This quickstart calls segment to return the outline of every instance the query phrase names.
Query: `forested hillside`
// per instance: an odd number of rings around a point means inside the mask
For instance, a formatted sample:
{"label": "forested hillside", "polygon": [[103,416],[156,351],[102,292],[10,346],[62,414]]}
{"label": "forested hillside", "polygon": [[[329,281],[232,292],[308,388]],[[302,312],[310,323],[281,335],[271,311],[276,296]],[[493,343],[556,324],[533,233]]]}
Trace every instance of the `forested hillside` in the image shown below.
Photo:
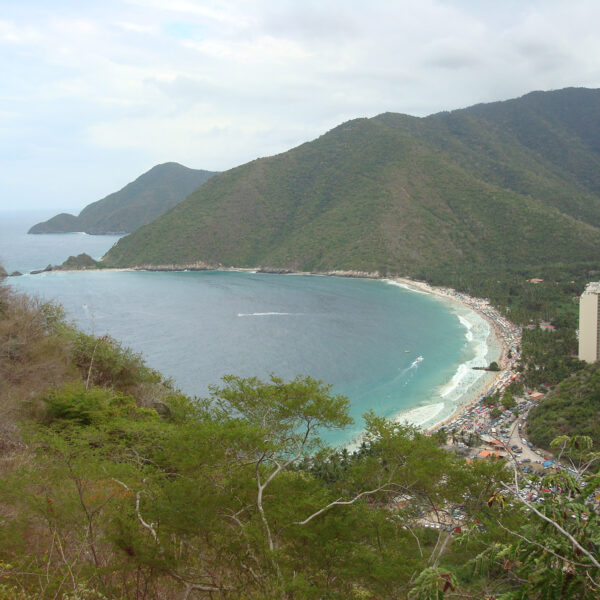
{"label": "forested hillside", "polygon": [[216,173],[191,169],[176,163],[165,163],[154,167],[120,190],[104,198],[85,207],[78,216],[62,213],[44,222],[36,224],[28,232],[34,234],[76,232],[81,231],[92,234],[125,233],[131,232],[161,215],[188,195]]}
{"label": "forested hillside", "polygon": [[533,441],[538,445],[544,447],[549,447],[551,440],[560,435],[571,435],[575,433],[589,436],[593,440],[596,449],[600,448],[600,365],[596,363],[565,376],[559,385],[548,395],[543,404],[531,413],[528,423],[528,433]]}
{"label": "forested hillside", "polygon": [[469,265],[524,266],[588,261],[600,251],[600,154],[593,134],[600,126],[600,90],[569,89],[556,92],[534,93],[514,100],[420,118],[388,113],[374,118],[349,121],[315,140],[280,155],[257,160],[214,177],[172,211],[119,242],[106,256],[105,263],[112,266],[187,264],[201,262],[210,265],[324,271],[344,269],[419,276],[429,269]]}

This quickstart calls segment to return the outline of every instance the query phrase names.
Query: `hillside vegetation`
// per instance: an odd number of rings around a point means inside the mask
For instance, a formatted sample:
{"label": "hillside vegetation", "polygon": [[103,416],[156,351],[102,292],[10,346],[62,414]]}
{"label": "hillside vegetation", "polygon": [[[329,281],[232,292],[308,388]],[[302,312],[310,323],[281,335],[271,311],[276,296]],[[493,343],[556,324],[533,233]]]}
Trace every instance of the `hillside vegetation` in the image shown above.
{"label": "hillside vegetation", "polygon": [[595,363],[577,371],[563,380],[548,396],[541,405],[531,412],[528,421],[527,432],[534,443],[542,447],[549,447],[551,440],[560,435],[571,435],[575,433],[589,436],[593,440],[596,451],[600,446],[600,363]]}
{"label": "hillside vegetation", "polygon": [[[566,471],[531,481],[532,491],[558,487],[533,514],[512,484],[514,477],[500,460],[468,462],[439,446],[440,440],[369,414],[362,448],[353,453],[322,448],[318,432],[350,424],[347,399],[332,395],[328,386],[305,376],[286,382],[274,376],[267,381],[228,377],[204,400],[192,400],[177,392],[136,355],[109,338],[88,336],[65,323],[59,308],[13,294],[6,286],[0,286],[0,600],[192,600],[224,598],[232,600],[381,599],[426,600],[462,597],[510,600],[569,598],[592,600],[600,589],[598,555],[600,519],[586,504],[586,493]],[[588,475],[590,490],[598,483]],[[448,518],[454,527],[440,525]]]}
{"label": "hillside vegetation", "polygon": [[343,124],[317,139],[271,158],[259,159],[214,177],[171,211],[122,240],[104,257],[107,266],[189,264],[200,262],[212,266],[256,267],[314,271],[355,270],[423,277],[427,270],[469,265],[524,266],[588,261],[600,251],[600,152],[597,133],[600,127],[600,90],[568,89],[555,92],[536,92],[518,99],[419,118],[389,113],[370,119],[357,119]]}
{"label": "hillside vegetation", "polygon": [[83,231],[90,234],[129,233],[153,220],[181,201],[216,173],[191,169],[176,163],[165,163],[154,167],[120,190],[104,198],[85,207],[78,216],[62,213],[44,222],[36,224],[28,232],[32,234],[76,232]]}

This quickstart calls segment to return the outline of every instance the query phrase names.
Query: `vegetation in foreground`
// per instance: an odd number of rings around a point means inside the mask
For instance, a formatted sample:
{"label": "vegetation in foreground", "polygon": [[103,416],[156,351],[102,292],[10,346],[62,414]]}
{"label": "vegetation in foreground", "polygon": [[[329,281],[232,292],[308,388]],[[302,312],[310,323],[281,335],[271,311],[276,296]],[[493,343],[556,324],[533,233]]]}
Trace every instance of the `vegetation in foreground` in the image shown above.
{"label": "vegetation in foreground", "polygon": [[[135,355],[108,338],[94,338],[69,327],[56,307],[26,299],[0,286],[0,408],[3,417],[0,456],[0,599],[39,599],[302,598],[408,598],[415,600],[450,598],[597,598],[600,587],[598,516],[586,499],[599,484],[592,467],[581,480],[566,471],[526,483],[545,500],[535,503],[522,494],[520,477],[494,459],[468,464],[416,430],[369,415],[365,443],[356,454],[322,448],[317,437],[323,428],[342,427],[349,422],[346,398],[332,395],[328,387],[305,376],[286,383],[274,376],[268,381],[229,377],[205,400],[190,399],[176,392]],[[589,440],[563,438],[558,444],[585,468],[597,457],[590,453]]]}

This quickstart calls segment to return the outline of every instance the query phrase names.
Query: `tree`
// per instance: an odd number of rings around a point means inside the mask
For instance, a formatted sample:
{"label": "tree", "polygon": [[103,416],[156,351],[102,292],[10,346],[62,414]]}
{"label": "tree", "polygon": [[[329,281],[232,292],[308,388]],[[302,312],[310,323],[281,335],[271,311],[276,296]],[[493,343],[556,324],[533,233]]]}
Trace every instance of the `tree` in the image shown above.
{"label": "tree", "polygon": [[516,402],[511,392],[507,390],[504,394],[502,398],[502,404],[506,409],[510,410],[514,408],[516,406]]}
{"label": "tree", "polygon": [[494,407],[490,412],[490,416],[492,419],[496,419],[501,416],[502,412],[498,407]]}
{"label": "tree", "polygon": [[595,470],[600,455],[592,451],[592,440],[584,436],[562,436],[553,440],[552,445],[558,452],[557,461],[568,463],[569,469],[561,467],[541,478],[531,480],[528,494],[522,493],[524,483],[515,467],[512,482],[502,483],[502,490],[490,497],[490,505],[497,504],[502,508],[510,500],[519,507],[522,517],[517,528],[509,528],[502,524],[502,517],[498,517],[498,523],[511,536],[503,543],[497,543],[487,553],[489,558],[504,565],[505,573],[513,589],[501,597],[508,599],[522,599],[557,600],[562,598],[592,600],[600,596],[600,518],[591,503],[590,493],[600,485],[600,477]]}
{"label": "tree", "polygon": [[349,401],[344,396],[330,396],[330,387],[309,377],[299,377],[288,383],[272,375],[268,384],[255,378],[243,379],[232,376],[224,377],[225,386],[221,388],[212,387],[211,395],[222,416],[231,419],[239,415],[258,428],[260,440],[255,437],[253,441],[257,443],[252,447],[243,448],[240,458],[254,462],[257,490],[256,503],[266,534],[270,551],[274,552],[276,544],[264,507],[264,492],[277,476],[317,448],[320,443],[318,435],[320,429],[342,428],[353,422],[348,413]]}

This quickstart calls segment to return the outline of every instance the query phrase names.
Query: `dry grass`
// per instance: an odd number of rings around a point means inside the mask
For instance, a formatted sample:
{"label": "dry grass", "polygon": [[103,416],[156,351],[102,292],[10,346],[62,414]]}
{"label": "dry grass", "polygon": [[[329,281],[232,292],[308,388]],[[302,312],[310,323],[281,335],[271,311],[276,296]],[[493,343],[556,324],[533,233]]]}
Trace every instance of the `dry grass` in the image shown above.
{"label": "dry grass", "polygon": [[76,379],[78,375],[70,360],[70,349],[63,338],[56,332],[55,327],[62,316],[60,309],[56,306],[15,293],[5,285],[0,284],[0,452],[5,451],[18,442],[17,423],[37,410],[36,399],[47,390]]}

